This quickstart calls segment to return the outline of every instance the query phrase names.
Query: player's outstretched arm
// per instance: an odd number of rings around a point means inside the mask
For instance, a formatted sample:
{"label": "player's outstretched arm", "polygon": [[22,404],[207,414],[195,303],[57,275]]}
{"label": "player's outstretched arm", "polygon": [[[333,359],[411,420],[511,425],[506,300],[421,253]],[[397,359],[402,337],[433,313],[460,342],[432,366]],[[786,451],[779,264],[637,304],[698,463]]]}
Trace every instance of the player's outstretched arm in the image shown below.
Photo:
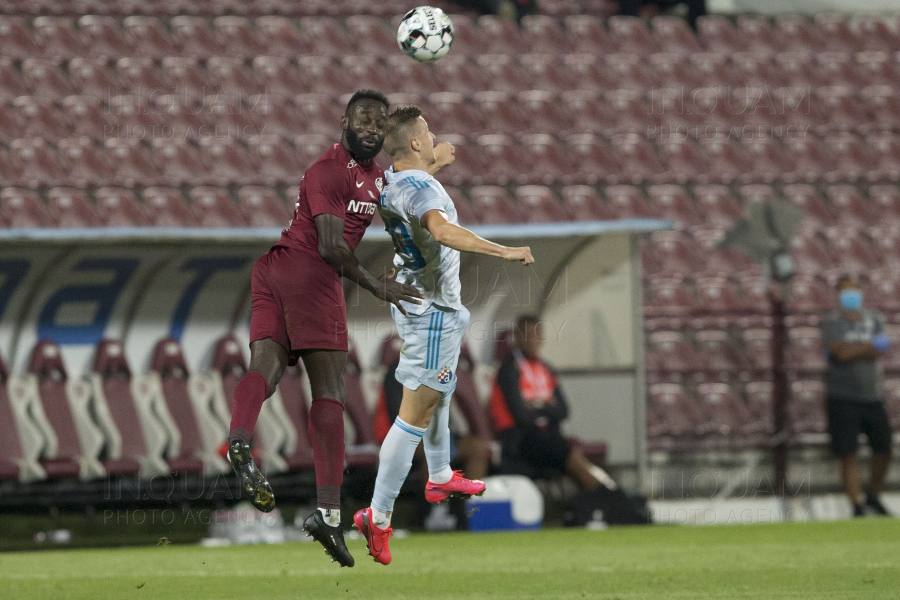
{"label": "player's outstretched arm", "polygon": [[323,259],[341,275],[353,281],[379,298],[395,305],[405,315],[409,315],[400,304],[400,300],[413,304],[421,304],[420,298],[424,297],[420,291],[410,286],[398,283],[392,277],[376,278],[361,266],[356,256],[350,249],[343,237],[345,220],[335,215],[324,213],[314,217],[318,235],[318,250]]}
{"label": "player's outstretched arm", "polygon": [[453,145],[448,142],[444,142],[434,146],[434,152],[436,160],[433,164],[430,165],[425,169],[428,174],[433,176],[442,167],[447,166],[455,161],[455,149]]}
{"label": "player's outstretched arm", "polygon": [[508,247],[500,245],[480,237],[469,230],[450,222],[444,212],[440,210],[434,209],[426,212],[419,221],[440,244],[461,251],[483,254],[500,257],[508,261],[518,261],[525,265],[533,264],[534,260],[529,247]]}

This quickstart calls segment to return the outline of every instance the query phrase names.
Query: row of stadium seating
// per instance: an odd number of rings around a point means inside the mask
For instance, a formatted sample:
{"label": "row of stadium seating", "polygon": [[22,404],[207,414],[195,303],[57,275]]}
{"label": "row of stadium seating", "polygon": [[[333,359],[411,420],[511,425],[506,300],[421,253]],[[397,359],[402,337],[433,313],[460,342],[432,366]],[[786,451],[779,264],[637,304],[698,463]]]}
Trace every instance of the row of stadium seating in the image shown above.
{"label": "row of stadium seating", "polygon": [[[562,20],[540,15],[523,17],[521,27],[493,15],[474,19],[454,14],[454,54],[517,54],[531,52],[586,52],[600,54],[619,52],[650,54],[657,52],[693,53],[706,51],[731,54],[745,51],[771,53],[786,51],[817,52],[900,51],[900,34],[897,20],[862,14],[850,17],[833,14],[819,14],[813,21],[798,15],[781,15],[772,20],[765,17],[738,16],[735,27],[730,20],[719,16],[700,17],[696,36],[681,18],[662,16],[649,22],[633,17],[612,17],[605,21],[595,16],[573,15]],[[393,54],[399,52],[395,38],[397,17],[388,20],[371,16],[353,16],[346,19],[306,18],[295,21],[271,15],[253,20],[236,16],[221,16],[212,20],[197,16],[179,15],[166,22],[151,17],[133,16],[122,19],[87,14],[75,20],[42,15],[31,22],[16,16],[0,17],[0,36],[5,54],[19,59],[38,56],[67,59],[76,56],[96,56],[110,59],[126,56],[147,56],[157,58],[177,55],[203,57],[225,55],[245,58],[263,54],[293,57],[306,54],[341,56],[357,53]]]}
{"label": "row of stadium seating", "polygon": [[[886,268],[900,255],[900,185],[876,185],[865,190],[842,184],[820,188],[804,184],[776,187],[757,184],[740,187],[736,195],[725,185],[684,186],[665,184],[642,188],[626,184],[599,188],[574,184],[557,189],[538,185],[524,185],[508,189],[499,186],[445,187],[455,203],[463,224],[491,224],[634,218],[672,219],[678,231],[654,233],[645,249],[644,270],[651,277],[688,277],[726,274],[730,276],[758,274],[754,264],[738,253],[714,249],[715,243],[748,203],[785,198],[806,211],[807,217],[794,241],[793,255],[801,273],[817,276],[838,268],[872,269],[883,262]],[[89,190],[64,187],[49,188],[44,196],[26,188],[4,188],[0,194],[0,225],[8,227],[177,226],[279,227],[287,223],[296,201],[297,187],[292,185],[282,192],[272,187],[246,186],[234,190],[213,186],[194,186],[185,193],[174,187],[123,188],[106,187]],[[382,227],[377,214],[373,226]]]}
{"label": "row of stadium seating", "polygon": [[306,102],[332,101],[351,90],[366,87],[390,93],[434,93],[442,91],[469,94],[488,91],[516,93],[522,90],[539,90],[555,93],[574,90],[602,92],[624,89],[650,93],[634,95],[657,111],[682,106],[706,115],[714,101],[733,114],[753,108],[777,115],[788,111],[800,114],[815,109],[809,104],[835,104],[831,98],[851,97],[853,102],[881,111],[880,104],[889,104],[896,93],[900,71],[899,53],[875,52],[817,54],[789,52],[772,55],[761,53],[737,53],[731,56],[706,53],[683,55],[665,52],[642,57],[633,53],[481,54],[476,57],[452,54],[433,64],[417,63],[401,54],[352,54],[339,57],[300,55],[291,58],[260,55],[247,62],[242,58],[215,56],[202,61],[193,57],[167,56],[158,62],[146,56],[120,58],[109,65],[105,59],[71,56],[65,63],[52,59],[28,58],[19,63],[4,55],[0,60],[0,99],[30,94],[58,102],[70,94],[95,97],[110,105],[116,95],[133,95],[133,102],[153,111],[153,102],[171,104],[170,96],[193,109],[205,96],[207,104],[228,102],[233,111],[239,107],[238,100],[254,109],[260,95],[291,98],[299,94],[320,94],[323,98],[312,97]]}

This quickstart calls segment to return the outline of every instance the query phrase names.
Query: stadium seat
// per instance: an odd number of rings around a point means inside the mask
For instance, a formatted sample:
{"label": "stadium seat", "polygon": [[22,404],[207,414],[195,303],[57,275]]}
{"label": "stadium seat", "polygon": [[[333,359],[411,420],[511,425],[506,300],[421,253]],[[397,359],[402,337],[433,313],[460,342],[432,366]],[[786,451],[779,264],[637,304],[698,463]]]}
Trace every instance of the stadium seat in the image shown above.
{"label": "stadium seat", "polygon": [[153,140],[153,159],[159,170],[159,181],[164,181],[172,185],[186,185],[199,180],[208,169],[195,147],[181,138],[171,138],[161,137]]}
{"label": "stadium seat", "polygon": [[491,181],[501,185],[528,183],[529,177],[528,171],[532,165],[525,157],[517,152],[516,144],[509,136],[497,134],[479,136],[477,141],[480,152],[487,162],[482,174],[485,181]]}
{"label": "stadium seat", "polygon": [[206,94],[212,92],[212,87],[209,82],[206,74],[201,67],[199,61],[196,57],[187,57],[178,56],[163,58],[161,65],[164,79],[174,91],[174,96],[163,100],[155,98],[161,106],[178,105],[192,106],[200,102]]}
{"label": "stadium seat", "polygon": [[[780,72],[775,66],[770,53],[758,52],[736,52],[731,57],[731,65],[739,88],[744,87],[756,87],[761,89],[764,101],[768,96],[768,89],[774,88],[785,83]],[[753,110],[744,110],[739,115],[745,119],[755,114]],[[773,106],[765,116],[770,117],[777,117],[779,112]],[[740,111],[739,104],[731,110]],[[760,106],[765,106],[763,102],[759,102]]]}
{"label": "stadium seat", "polygon": [[[345,102],[338,105],[327,97],[320,94],[302,94],[295,97],[294,102],[300,122],[304,124],[290,134],[293,135],[300,132],[308,134],[319,133],[333,137],[340,124],[340,120],[344,113]],[[266,130],[266,134],[277,133]]]}
{"label": "stadium seat", "polygon": [[634,133],[616,137],[612,139],[611,145],[622,167],[621,177],[624,183],[637,184],[645,182],[651,182],[658,179],[664,168],[651,143],[644,136]]}
{"label": "stadium seat", "polygon": [[618,51],[639,54],[650,54],[660,49],[658,40],[649,30],[645,21],[636,17],[622,16],[613,16],[608,19],[607,23],[609,28],[612,41]]}
{"label": "stadium seat", "polygon": [[346,31],[336,19],[325,17],[305,17],[300,20],[300,37],[310,41],[310,50],[314,50],[316,54],[332,56],[340,56],[348,53],[346,46],[339,43],[318,43],[319,40],[345,40],[347,35]]}
{"label": "stadium seat", "polygon": [[650,89],[651,103],[656,108],[655,98],[671,100],[669,110],[666,116],[670,119],[678,115],[686,122],[688,116],[684,105],[690,100],[686,95],[690,90],[700,85],[695,73],[690,67],[686,54],[664,52],[649,55],[647,59],[652,71],[652,76],[659,89]]}
{"label": "stadium seat", "polygon": [[830,251],[822,238],[815,235],[797,235],[792,239],[791,251],[798,273],[810,275],[817,275],[825,272],[834,262]]}
{"label": "stadium seat", "polygon": [[768,434],[774,433],[773,410],[773,385],[771,381],[751,381],[746,384],[744,388],[744,395],[747,405],[760,429],[763,433]]}
{"label": "stadium seat", "polygon": [[209,168],[203,178],[205,182],[216,185],[224,185],[239,184],[246,181],[249,174],[257,172],[257,166],[242,145],[233,140],[223,138],[205,137],[200,142],[200,158]]}
{"label": "stadium seat", "polygon": [[709,182],[727,184],[740,178],[748,161],[738,144],[723,136],[702,138],[702,144],[704,151],[710,162],[710,168],[708,172]]}
{"label": "stadium seat", "polygon": [[729,436],[734,444],[746,443],[746,436],[760,433],[761,428],[749,409],[726,383],[703,383],[697,386],[698,404],[706,419],[702,426],[705,433],[717,436]]}
{"label": "stadium seat", "polygon": [[32,415],[42,431],[46,444],[40,461],[49,478],[53,479],[77,476],[86,480],[98,478],[106,474],[98,459],[104,444],[103,435],[92,422],[88,402],[91,396],[89,388],[83,381],[70,380],[62,361],[60,349],[55,342],[44,340],[37,343],[31,354],[28,366],[28,372],[36,388],[37,396]]}
{"label": "stadium seat", "polygon": [[[151,58],[146,56],[120,58],[116,63],[116,70],[122,89],[143,90],[147,92],[153,90],[155,94],[160,93],[156,90],[170,90],[171,88],[163,77],[162,73]],[[139,97],[132,100],[140,101],[140,105],[144,106],[153,97],[143,98]]]}
{"label": "stadium seat", "polygon": [[526,218],[521,209],[512,199],[504,188],[497,186],[476,186],[470,189],[470,196],[473,210],[480,216],[480,224],[501,224],[526,222]]}
{"label": "stadium seat", "polygon": [[569,185],[561,188],[561,195],[568,212],[577,220],[605,220],[611,218],[611,212],[602,198],[593,186],[587,185]]}
{"label": "stadium seat", "polygon": [[262,16],[255,19],[255,25],[259,36],[259,40],[263,47],[261,54],[288,59],[292,59],[299,55],[311,54],[315,44],[315,40],[312,36],[302,35],[298,29],[290,19],[279,16]]}
{"label": "stadium seat", "polygon": [[259,166],[255,179],[262,184],[271,186],[295,183],[301,177],[302,172],[294,154],[293,149],[276,136],[253,136],[248,139],[248,145],[252,161]]}
{"label": "stadium seat", "polygon": [[385,56],[397,51],[396,27],[391,30],[383,19],[365,15],[356,15],[347,18],[345,22],[349,38],[353,46],[353,51],[358,54],[365,55]]}
{"label": "stadium seat", "polygon": [[555,138],[548,134],[532,134],[522,136],[520,143],[522,149],[532,162],[531,167],[524,175],[527,182],[549,185],[566,181],[566,175],[574,170],[574,165],[568,153],[557,143]]}
{"label": "stadium seat", "polygon": [[609,207],[616,218],[656,218],[660,215],[654,211],[654,207],[647,201],[640,188],[630,185],[614,185],[605,188],[605,193]]}
{"label": "stadium seat", "polygon": [[703,277],[695,281],[698,305],[703,306],[705,311],[713,313],[720,313],[734,315],[740,314],[749,308],[743,301],[734,285],[725,278],[717,277]]}
{"label": "stadium seat", "polygon": [[355,351],[351,350],[347,358],[347,363],[344,373],[345,394],[344,405],[345,412],[351,422],[354,432],[353,444],[346,447],[346,459],[349,466],[361,466],[372,467],[377,464],[378,452],[374,439],[374,418],[367,408],[361,381],[362,370]]}
{"label": "stadium seat", "polygon": [[826,365],[820,329],[816,327],[795,327],[788,330],[789,344],[785,354],[787,368],[805,373],[814,372],[818,373],[824,372]]}
{"label": "stadium seat", "polygon": [[17,188],[5,188],[0,191],[0,217],[7,226],[13,228],[27,228],[52,227],[52,219],[46,207],[35,191]]}
{"label": "stadium seat", "polygon": [[[354,56],[344,56],[340,61],[340,70],[345,74],[348,83],[352,82],[349,87],[342,90],[339,96],[343,93],[349,93],[347,89],[372,89],[394,91],[398,86],[394,83],[395,79],[385,66],[384,61],[374,55],[356,55]],[[318,88],[314,88],[310,91],[319,92]],[[346,101],[340,103],[345,105]]]}
{"label": "stadium seat", "polygon": [[152,187],[144,189],[143,194],[150,218],[150,224],[159,227],[185,227],[196,226],[199,219],[194,208],[186,203],[180,190],[175,188]]}
{"label": "stadium seat", "polygon": [[833,215],[821,194],[814,186],[806,184],[792,184],[790,185],[785,185],[782,190],[783,197],[790,203],[804,211],[804,218],[813,221],[821,227],[826,226],[832,223]]}
{"label": "stadium seat", "polygon": [[728,54],[741,51],[746,48],[746,36],[740,35],[728,19],[720,16],[704,16],[697,19],[697,36],[705,49],[709,52]]}
{"label": "stadium seat", "polygon": [[878,223],[880,218],[875,206],[862,196],[859,190],[855,186],[841,184],[828,186],[825,190],[833,215],[834,222],[843,227],[864,227]]}
{"label": "stadium seat", "polygon": [[32,24],[40,51],[40,55],[45,58],[57,61],[63,61],[75,56],[87,56],[87,47],[85,39],[75,27],[71,19],[66,17],[46,16],[39,16],[33,20]]}
{"label": "stadium seat", "polygon": [[504,92],[511,95],[521,90],[530,88],[530,74],[509,54],[486,54],[478,57],[476,63],[486,84],[485,89],[498,92]]}
{"label": "stadium seat", "polygon": [[816,55],[818,79],[824,84],[834,86],[862,87],[868,83],[864,78],[852,59],[852,55],[844,52],[824,52]]}
{"label": "stadium seat", "polygon": [[35,37],[25,20],[21,16],[3,15],[0,18],[0,45],[3,49],[4,56],[17,61],[38,55],[40,51]]}
{"label": "stadium seat", "polygon": [[32,96],[21,96],[13,99],[13,106],[19,117],[20,133],[23,137],[43,138],[48,141],[53,141],[64,135],[70,128],[63,115],[49,99]]}
{"label": "stadium seat", "polygon": [[96,227],[101,225],[101,220],[96,208],[83,190],[68,188],[52,188],[47,191],[49,212],[53,217],[55,226],[62,228]]}
{"label": "stadium seat", "polygon": [[285,428],[289,431],[293,430],[295,434],[286,444],[283,455],[290,471],[310,470],[314,468],[313,452],[308,432],[308,402],[304,384],[304,377],[301,362],[296,366],[288,367],[278,384],[277,392],[280,396],[282,405],[289,420],[291,427]]}
{"label": "stadium seat", "polygon": [[[317,135],[299,135],[292,138],[293,144],[297,152],[297,159],[300,166],[298,177],[320,158],[323,153],[334,143],[332,138],[322,135]],[[292,205],[296,200],[296,198],[291,198]]]}
{"label": "stadium seat", "polygon": [[701,146],[688,137],[676,136],[662,138],[657,145],[660,156],[666,164],[666,168],[663,178],[675,182],[683,184],[692,181],[708,181],[710,160],[706,156]]}
{"label": "stadium seat", "polygon": [[797,275],[791,283],[791,294],[788,300],[788,307],[791,312],[804,313],[823,313],[833,307],[834,303],[832,293],[821,279],[807,275]]}
{"label": "stadium seat", "polygon": [[[170,435],[165,457],[172,472],[195,472],[199,469],[208,474],[223,474],[231,470],[230,465],[215,452],[225,436],[204,406],[194,400],[190,377],[179,342],[170,338],[163,338],[154,347],[151,363],[151,371],[156,382],[165,412],[161,418]],[[173,444],[173,438],[180,441]]]}
{"label": "stadium seat", "polygon": [[812,24],[808,18],[802,15],[788,14],[781,14],[774,17],[775,26],[781,35],[781,40],[785,48],[792,51],[815,52],[824,50],[827,45],[826,38],[820,30]]}
{"label": "stadium seat", "polygon": [[103,155],[93,144],[89,138],[85,137],[61,139],[57,142],[60,164],[65,174],[63,178],[65,183],[77,187],[84,187],[104,184],[111,179],[112,175],[104,161]]}
{"label": "stadium seat", "polygon": [[818,434],[825,433],[827,429],[824,386],[822,380],[796,380],[791,383],[791,397],[788,406],[790,425],[792,432],[796,434]]}
{"label": "stadium seat", "polygon": [[[39,434],[25,412],[13,404],[9,388],[13,386],[20,387],[21,383],[11,383],[8,371],[4,362],[0,359],[0,481],[17,480],[24,483],[45,478],[46,474],[37,461],[40,454]],[[0,28],[5,24],[0,21]]]}
{"label": "stadium seat", "polygon": [[259,93],[270,93],[255,80],[252,73],[240,58],[232,57],[211,57],[206,64],[209,85],[205,91],[206,95],[204,109],[210,112],[214,117],[218,118],[212,108],[224,107],[229,115],[243,115],[246,120],[250,105],[250,100]]}
{"label": "stadium seat", "polygon": [[132,392],[132,372],[126,360],[122,344],[119,340],[105,339],[98,344],[90,374],[95,412],[106,441],[103,464],[109,473],[133,471],[135,465],[139,466],[141,475],[145,477],[168,472],[168,465],[161,459],[166,440],[164,432],[147,407],[139,403]]}
{"label": "stadium seat", "polygon": [[608,76],[614,80],[618,88],[643,91],[653,86],[652,72],[641,60],[640,55],[628,53],[612,53],[603,56]]}
{"label": "stadium seat", "polygon": [[[574,81],[572,85],[575,90],[587,90],[595,92],[603,92],[618,87],[617,83],[610,72],[605,68],[605,64],[600,55],[572,53],[564,55],[562,59],[564,67]],[[564,95],[569,92],[563,92]]]}
{"label": "stadium seat", "polygon": [[483,15],[477,19],[479,39],[479,48],[478,53],[489,54],[513,54],[528,52],[528,41],[521,33],[518,27],[512,22],[494,15]]}
{"label": "stadium seat", "polygon": [[891,85],[871,85],[860,90],[859,94],[869,116],[866,122],[857,125],[858,131],[900,131],[900,97],[895,92]]}
{"label": "stadium seat", "polygon": [[63,182],[63,173],[54,149],[41,138],[13,140],[10,144],[10,154],[12,166],[15,174],[14,183],[25,187],[36,188],[47,185],[57,185]]}
{"label": "stadium seat", "polygon": [[684,229],[699,225],[703,219],[696,206],[681,186],[669,184],[648,186],[648,195],[655,207],[658,214],[664,215],[666,219],[673,221],[676,229]]}
{"label": "stadium seat", "polygon": [[825,43],[826,48],[831,51],[846,52],[853,52],[862,50],[862,45],[860,40],[854,31],[850,27],[845,15],[834,13],[821,13],[814,16],[814,23]]}
{"label": "stadium seat", "polygon": [[790,156],[784,153],[780,144],[771,137],[747,137],[742,139],[742,151],[748,158],[748,170],[740,177],[741,181],[772,183],[779,179],[784,170],[791,170]]}
{"label": "stadium seat", "polygon": [[784,141],[786,153],[792,157],[793,170],[782,174],[782,180],[788,183],[812,183],[824,178],[827,172],[835,173],[835,164],[832,156],[824,151],[818,140],[809,135],[804,137],[788,138]]}
{"label": "stadium seat", "polygon": [[221,42],[225,55],[242,59],[247,59],[262,53],[264,46],[256,30],[247,18],[239,16],[218,16],[213,21],[213,28],[219,41]]}
{"label": "stadium seat", "polygon": [[860,14],[853,17],[853,28],[858,34],[862,49],[870,51],[882,51],[887,52],[896,51],[900,46],[900,35],[889,26],[882,17],[874,15]]}
{"label": "stadium seat", "polygon": [[435,82],[442,91],[463,94],[470,94],[488,89],[487,75],[479,68],[473,68],[468,56],[457,56],[452,53],[435,63],[433,70]]}
{"label": "stadium seat", "polygon": [[698,265],[696,275],[700,277],[728,278],[754,275],[759,273],[759,267],[754,261],[744,254],[733,249],[719,247],[718,244],[725,232],[721,229],[698,229],[693,229],[692,234],[698,247],[702,265]]}
{"label": "stadium seat", "polygon": [[528,45],[528,51],[536,53],[558,54],[561,49],[569,46],[570,40],[560,26],[560,22],[555,18],[545,15],[527,15],[520,20],[523,42]]}
{"label": "stadium seat", "polygon": [[[561,90],[566,90],[575,87],[575,76],[561,63],[557,54],[527,54],[518,57],[518,68],[525,73],[528,78],[528,87],[534,90],[557,93]],[[550,110],[558,110],[556,104],[550,104]]]}
{"label": "stadium seat", "polygon": [[[447,185],[443,187],[451,198],[457,211],[457,216],[460,224],[464,226],[479,222],[479,217],[473,209],[470,203],[461,190],[453,186]],[[377,225],[373,221],[373,226]]]}
{"label": "stadium seat", "polygon": [[253,72],[259,85],[266,94],[256,99],[262,99],[269,95],[290,98],[306,90],[295,66],[285,56],[258,56],[253,59]]}
{"label": "stadium seat", "polygon": [[471,143],[463,137],[458,135],[448,135],[438,134],[437,142],[450,142],[454,147],[455,162],[441,170],[441,181],[451,186],[470,185],[480,185],[483,181],[482,172],[486,163],[478,146]]}
{"label": "stadium seat", "polygon": [[[879,224],[888,225],[900,221],[900,189],[895,185],[875,185],[868,188],[868,194],[879,215]],[[873,235],[873,240],[877,241],[880,236]]]}
{"label": "stadium seat", "polygon": [[[0,101],[6,102],[18,96],[27,95],[28,91],[26,84],[15,64],[11,58],[3,55],[0,59]],[[3,25],[0,21],[0,30]]]}
{"label": "stadium seat", "polygon": [[868,239],[856,229],[843,226],[829,228],[826,232],[829,246],[836,260],[832,264],[830,270],[832,274],[837,274],[849,272],[864,273],[879,262]]}
{"label": "stadium seat", "polygon": [[[710,52],[692,53],[688,57],[691,66],[694,70],[694,76],[698,85],[717,89],[721,86],[736,86],[742,83],[737,81],[730,67],[727,55]],[[694,95],[698,94],[695,90]]]}
{"label": "stadium seat", "polygon": [[[516,104],[512,102],[510,95],[504,92],[494,91],[476,92],[472,97],[474,108],[469,108],[476,113],[480,125],[477,130],[477,134],[509,134],[517,131],[520,114]],[[454,133],[462,133],[458,131]]]}
{"label": "stadium seat", "polygon": [[739,15],[736,22],[738,31],[747,50],[754,52],[758,52],[770,54],[785,49],[783,36],[780,31],[774,28],[768,18],[748,15]]}
{"label": "stadium seat", "polygon": [[[681,385],[673,383],[659,383],[649,386],[648,421],[648,435],[652,443],[662,438],[673,438],[673,440],[688,441],[696,438],[699,429],[706,419],[698,404],[689,396]],[[675,448],[667,444],[664,449],[671,450]]]}
{"label": "stadium seat", "polygon": [[178,54],[183,57],[202,59],[212,56],[223,55],[227,49],[223,43],[220,35],[209,27],[209,24],[205,18],[185,15],[180,15],[172,18],[169,22],[172,33],[172,38],[178,47]]}
{"label": "stadium seat", "polygon": [[97,209],[102,225],[108,227],[130,227],[145,226],[149,224],[150,220],[146,206],[140,203],[132,191],[124,188],[105,187],[97,189],[95,193]]}
{"label": "stadium seat", "polygon": [[682,18],[664,15],[651,18],[654,38],[663,52],[686,54],[702,51],[701,45],[694,33]]}
{"label": "stadium seat", "polygon": [[70,136],[84,136],[96,141],[102,141],[106,136],[114,135],[115,129],[109,109],[104,106],[101,99],[95,97],[74,95],[65,97],[62,102],[64,119],[70,124],[68,131]]}
{"label": "stadium seat", "polygon": [[615,156],[601,137],[590,133],[572,135],[566,138],[566,145],[574,163],[568,173],[562,173],[562,182],[569,181],[593,185],[599,183],[615,183],[618,179],[621,168]]}
{"label": "stadium seat", "polygon": [[750,367],[756,371],[769,371],[773,368],[772,357],[772,331],[768,328],[750,328],[740,332],[744,351],[749,363]]}
{"label": "stadium seat", "polygon": [[727,330],[709,329],[694,332],[694,337],[702,363],[707,371],[736,372],[748,366],[746,359],[733,342]]}
{"label": "stadium seat", "polygon": [[824,144],[834,163],[834,169],[825,172],[825,178],[827,182],[843,181],[854,182],[864,179],[871,165],[871,159],[868,155],[868,150],[856,135],[848,132],[830,134],[824,138]]}
{"label": "stadium seat", "polygon": [[7,144],[12,140],[22,137],[23,133],[23,129],[22,118],[17,110],[12,110],[7,102],[0,99],[0,142]]}
{"label": "stadium seat", "polygon": [[127,39],[133,51],[132,56],[153,59],[160,59],[165,56],[178,55],[178,50],[166,27],[157,18],[148,16],[129,16],[124,19],[123,24]]}
{"label": "stadium seat", "polygon": [[897,135],[890,133],[869,134],[866,138],[866,148],[870,159],[876,164],[870,165],[865,177],[869,182],[886,181],[900,181],[900,139]]}
{"label": "stadium seat", "polygon": [[109,61],[124,56],[132,55],[132,46],[128,41],[120,26],[117,18],[109,16],[85,15],[78,19],[79,31],[84,40],[90,56],[99,58],[104,61]]}
{"label": "stadium seat", "polygon": [[238,189],[237,194],[239,205],[247,220],[247,225],[251,227],[283,227],[290,221],[292,209],[284,204],[273,189],[269,187],[246,186]]}
{"label": "stadium seat", "polygon": [[648,295],[644,301],[644,313],[648,318],[663,317],[674,317],[683,319],[694,313],[700,307],[688,281],[681,278],[655,278],[650,281],[647,291]]}
{"label": "stadium seat", "polygon": [[250,115],[256,124],[256,131],[262,131],[266,135],[274,135],[289,138],[313,124],[306,123],[298,112],[296,107],[290,99],[268,94],[260,94],[252,99]]}
{"label": "stadium seat", "polygon": [[740,205],[731,193],[727,186],[715,184],[709,185],[697,185],[693,189],[698,208],[708,225],[720,227],[730,227],[732,223],[742,215],[742,210]]}
{"label": "stadium seat", "polygon": [[227,189],[209,186],[193,187],[188,193],[195,211],[198,216],[197,225],[203,227],[216,227],[221,228],[246,226],[247,220],[237,204],[231,198]]}
{"label": "stadium seat", "polygon": [[570,220],[570,216],[563,205],[559,202],[553,192],[549,187],[538,185],[519,186],[515,191],[516,201],[527,222],[537,223],[556,222],[562,222]]}
{"label": "stadium seat", "polygon": [[827,85],[831,82],[821,80],[816,70],[814,56],[809,50],[798,50],[794,51],[781,52],[775,55],[774,61],[785,80],[794,86],[818,87],[822,85]]}
{"label": "stadium seat", "polygon": [[139,140],[132,138],[108,138],[104,143],[106,160],[113,173],[112,183],[129,188],[155,183],[159,178],[158,167],[147,150],[142,145]]}
{"label": "stadium seat", "polygon": [[105,102],[111,97],[122,93],[118,82],[111,71],[107,69],[106,62],[101,58],[74,58],[69,62],[68,69],[69,76],[77,93],[86,96]]}
{"label": "stadium seat", "polygon": [[650,350],[647,355],[648,370],[652,370],[665,373],[683,373],[701,370],[703,366],[700,357],[687,341],[681,332],[673,331],[658,331],[649,333],[648,340]]}
{"label": "stadium seat", "polygon": [[568,43],[572,44],[571,52],[576,52],[600,55],[614,50],[614,44],[601,19],[595,16],[583,15],[573,15],[565,18],[564,22]]}

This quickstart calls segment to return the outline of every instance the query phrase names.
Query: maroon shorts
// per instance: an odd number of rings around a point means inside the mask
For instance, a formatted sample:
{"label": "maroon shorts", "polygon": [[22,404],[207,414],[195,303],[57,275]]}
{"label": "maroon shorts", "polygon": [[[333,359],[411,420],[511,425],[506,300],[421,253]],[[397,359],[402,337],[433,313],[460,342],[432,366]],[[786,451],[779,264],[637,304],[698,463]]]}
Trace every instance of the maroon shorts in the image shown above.
{"label": "maroon shorts", "polygon": [[252,309],[250,331],[250,342],[269,337],[286,348],[295,363],[300,350],[311,349],[348,350],[346,309],[343,289],[337,272],[319,257],[286,246],[276,246],[256,261],[252,273],[251,289]]}

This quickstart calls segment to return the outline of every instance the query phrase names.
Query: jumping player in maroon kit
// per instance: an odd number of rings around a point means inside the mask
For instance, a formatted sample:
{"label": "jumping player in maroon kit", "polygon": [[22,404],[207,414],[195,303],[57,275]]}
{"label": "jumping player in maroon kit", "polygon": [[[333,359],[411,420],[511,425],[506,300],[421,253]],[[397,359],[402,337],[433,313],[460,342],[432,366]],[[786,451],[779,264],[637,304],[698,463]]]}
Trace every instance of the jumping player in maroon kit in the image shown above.
{"label": "jumping player in maroon kit", "polygon": [[[276,502],[269,484],[253,462],[249,442],[264,400],[273,393],[287,366],[302,359],[309,377],[313,399],[309,414],[308,431],[314,454],[318,509],[304,522],[304,530],[323,545],[327,553],[343,567],[355,564],[345,545],[340,520],[340,496],[344,463],[343,375],[348,349],[345,299],[340,277],[346,277],[381,299],[400,307],[400,300],[417,304],[422,296],[415,288],[395,282],[391,276],[376,278],[361,266],[353,252],[373,218],[385,179],[382,169],[373,161],[384,141],[389,103],[385,95],[373,90],[360,90],[351,97],[341,121],[342,138],[307,170],[300,183],[299,196],[293,219],[276,244],[255,263],[252,274],[251,357],[249,369],[235,391],[227,452],[243,491],[261,512],[273,511]],[[453,160],[451,149],[444,154],[446,165]]]}

